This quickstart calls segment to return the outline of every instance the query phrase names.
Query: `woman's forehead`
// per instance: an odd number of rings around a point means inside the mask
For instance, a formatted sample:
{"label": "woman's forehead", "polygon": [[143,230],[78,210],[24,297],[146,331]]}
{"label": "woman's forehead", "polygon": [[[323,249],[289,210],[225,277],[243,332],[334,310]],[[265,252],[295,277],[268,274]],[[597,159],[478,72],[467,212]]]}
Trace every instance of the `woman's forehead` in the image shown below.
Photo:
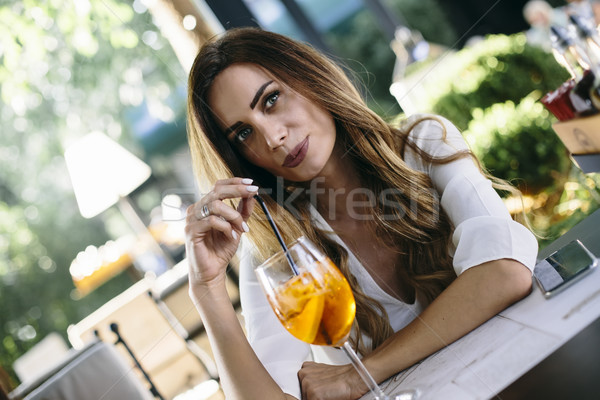
{"label": "woman's forehead", "polygon": [[236,97],[245,95],[249,92],[255,91],[264,82],[275,79],[265,70],[261,67],[254,64],[233,64],[225,69],[217,75],[208,91],[208,99],[209,104],[213,104],[219,101],[220,95],[230,96],[235,95]]}
{"label": "woman's forehead", "polygon": [[274,75],[270,71],[263,67],[259,65],[251,63],[236,63],[229,66],[222,71],[215,79],[215,81],[220,80],[226,79],[228,80],[237,78],[238,81],[244,81],[248,78],[258,78],[275,79]]}

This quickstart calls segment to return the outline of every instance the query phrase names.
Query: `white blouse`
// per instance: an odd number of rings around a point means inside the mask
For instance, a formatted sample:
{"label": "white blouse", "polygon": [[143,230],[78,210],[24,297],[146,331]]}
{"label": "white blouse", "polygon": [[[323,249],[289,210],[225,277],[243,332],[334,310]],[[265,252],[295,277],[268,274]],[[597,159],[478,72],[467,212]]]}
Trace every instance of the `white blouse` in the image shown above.
{"label": "white blouse", "polygon": [[[470,158],[462,158],[447,164],[433,164],[425,162],[407,146],[404,158],[408,166],[429,175],[440,198],[440,203],[455,227],[449,252],[453,257],[453,265],[457,275],[472,267],[488,261],[505,258],[517,260],[533,271],[537,253],[537,242],[533,234],[526,228],[512,219],[501,199]],[[297,374],[303,362],[310,360],[322,363],[337,364],[346,364],[350,362],[343,351],[325,346],[313,346],[300,341],[287,332],[275,316],[254,274],[254,267],[257,263],[251,255],[250,243],[244,240],[240,255],[240,291],[242,308],[249,342],[265,367],[284,392],[301,399]],[[364,293],[377,301],[385,308],[394,331],[402,329],[421,313],[426,305],[417,298],[414,304],[407,304],[391,296],[378,286],[369,273],[316,210],[312,208],[313,223],[331,233],[331,237],[346,248],[349,254],[348,262],[351,273],[356,277]],[[447,137],[443,140],[443,127],[435,120],[428,119],[416,124],[409,136],[422,150],[435,157],[443,157],[468,148],[458,129],[446,119],[435,117],[444,123]]]}

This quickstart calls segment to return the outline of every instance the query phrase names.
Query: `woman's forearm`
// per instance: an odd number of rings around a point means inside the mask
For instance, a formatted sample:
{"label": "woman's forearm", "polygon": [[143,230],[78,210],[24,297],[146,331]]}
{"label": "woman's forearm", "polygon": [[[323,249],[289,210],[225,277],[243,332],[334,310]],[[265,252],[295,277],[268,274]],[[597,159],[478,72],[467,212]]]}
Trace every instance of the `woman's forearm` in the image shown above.
{"label": "woman's forearm", "polygon": [[222,387],[228,400],[265,399],[295,399],[292,396],[285,394],[273,380],[255,354],[247,340],[225,288],[225,284],[210,288],[204,287],[191,289],[191,295],[203,321],[212,348],[219,373]]}
{"label": "woman's forearm", "polygon": [[527,295],[531,288],[531,271],[516,261],[504,259],[488,262],[472,268],[462,274],[426,308],[424,312],[406,327],[387,340],[363,361],[376,380],[380,382],[410,366],[468,333],[513,303]]}

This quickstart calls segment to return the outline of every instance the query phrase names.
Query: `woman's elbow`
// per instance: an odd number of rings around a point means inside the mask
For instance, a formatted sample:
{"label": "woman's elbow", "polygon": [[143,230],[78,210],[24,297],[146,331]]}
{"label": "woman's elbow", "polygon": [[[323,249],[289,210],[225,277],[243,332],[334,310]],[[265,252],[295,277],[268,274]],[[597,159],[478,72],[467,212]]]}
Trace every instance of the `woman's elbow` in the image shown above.
{"label": "woman's elbow", "polygon": [[506,260],[502,260],[502,277],[507,297],[511,304],[522,299],[531,293],[532,285],[532,271],[524,265],[517,261],[508,259]]}

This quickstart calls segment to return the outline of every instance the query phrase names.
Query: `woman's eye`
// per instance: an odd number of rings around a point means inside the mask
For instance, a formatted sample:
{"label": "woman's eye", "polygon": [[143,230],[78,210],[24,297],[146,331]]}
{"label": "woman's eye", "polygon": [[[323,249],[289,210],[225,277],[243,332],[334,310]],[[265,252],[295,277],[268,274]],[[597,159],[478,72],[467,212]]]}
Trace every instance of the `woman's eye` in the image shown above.
{"label": "woman's eye", "polygon": [[265,101],[265,105],[268,107],[272,107],[277,102],[280,92],[278,91],[276,91],[266,97]]}
{"label": "woman's eye", "polygon": [[246,140],[251,133],[252,132],[250,128],[246,128],[237,132],[236,136],[236,140],[240,142],[242,142]]}

